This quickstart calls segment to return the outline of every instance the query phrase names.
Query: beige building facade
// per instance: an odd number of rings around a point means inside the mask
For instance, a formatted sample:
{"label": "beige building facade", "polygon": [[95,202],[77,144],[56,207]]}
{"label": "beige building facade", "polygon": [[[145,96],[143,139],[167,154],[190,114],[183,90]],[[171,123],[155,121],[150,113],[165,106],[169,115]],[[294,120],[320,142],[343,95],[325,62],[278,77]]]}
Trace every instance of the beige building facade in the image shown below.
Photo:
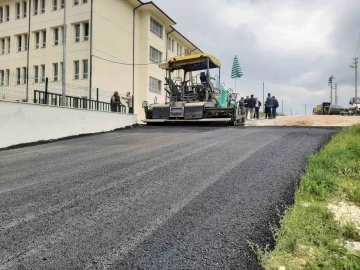
{"label": "beige building facade", "polygon": [[[165,101],[166,94],[164,87],[166,72],[158,67],[158,63],[174,56],[201,52],[197,47],[174,28],[175,22],[157,6],[151,2],[144,3],[138,0],[0,0],[0,99],[15,100],[22,100],[27,99],[30,103],[33,98],[32,92],[36,88],[41,90],[47,76],[50,85],[58,85],[50,91],[61,93],[63,78],[66,82],[66,95],[84,96],[95,100],[94,91],[87,90],[99,88],[103,101],[109,102],[112,92],[117,91],[124,96],[128,92],[134,95],[134,109],[140,120],[144,116],[141,104],[143,100],[161,102]],[[66,30],[65,41],[63,37],[64,25]],[[15,95],[13,91],[24,89]],[[63,76],[63,66],[66,72]],[[80,89],[75,91],[70,89]]]}

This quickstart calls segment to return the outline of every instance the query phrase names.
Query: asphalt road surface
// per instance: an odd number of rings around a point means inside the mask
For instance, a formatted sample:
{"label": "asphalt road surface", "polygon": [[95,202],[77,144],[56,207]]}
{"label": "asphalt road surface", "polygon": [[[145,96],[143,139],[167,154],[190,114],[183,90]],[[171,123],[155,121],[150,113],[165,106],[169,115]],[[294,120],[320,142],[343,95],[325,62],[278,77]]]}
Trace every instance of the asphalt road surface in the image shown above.
{"label": "asphalt road surface", "polygon": [[335,130],[316,128],[198,127],[140,127],[132,129],[0,152],[0,269],[259,269],[256,257],[248,243],[273,244],[270,226],[278,221],[278,210],[283,211],[284,207],[292,203],[295,186],[310,154],[320,148]]}

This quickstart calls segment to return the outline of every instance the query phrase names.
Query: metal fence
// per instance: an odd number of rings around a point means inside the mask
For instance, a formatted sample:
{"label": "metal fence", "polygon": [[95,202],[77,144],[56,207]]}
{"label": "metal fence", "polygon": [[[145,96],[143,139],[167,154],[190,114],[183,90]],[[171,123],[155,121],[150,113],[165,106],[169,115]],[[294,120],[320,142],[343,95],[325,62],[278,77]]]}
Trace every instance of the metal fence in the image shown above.
{"label": "metal fence", "polygon": [[[50,80],[46,77],[42,78],[16,74],[0,70],[0,100],[5,100],[12,101],[33,103],[50,105],[55,106],[62,106],[62,80],[58,81]],[[90,91],[89,87],[70,84],[66,83],[65,86],[65,106],[67,107],[94,110],[111,111],[110,102],[112,96],[114,92],[103,90],[105,89],[94,88]],[[116,108],[116,112],[127,113],[127,107],[124,105],[126,100],[121,100],[121,105]],[[120,98],[126,96],[120,94]]]}

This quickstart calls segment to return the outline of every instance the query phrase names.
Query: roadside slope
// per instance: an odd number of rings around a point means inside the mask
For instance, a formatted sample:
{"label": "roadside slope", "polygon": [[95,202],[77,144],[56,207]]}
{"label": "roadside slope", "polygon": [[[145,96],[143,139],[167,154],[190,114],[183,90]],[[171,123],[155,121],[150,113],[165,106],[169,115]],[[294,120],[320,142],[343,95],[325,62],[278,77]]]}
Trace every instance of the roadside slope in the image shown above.
{"label": "roadside slope", "polygon": [[346,128],[332,139],[330,143],[319,153],[311,156],[306,173],[302,178],[300,187],[296,193],[294,206],[287,210],[281,221],[281,226],[275,232],[276,248],[272,252],[258,250],[262,265],[266,269],[278,269],[283,266],[287,269],[360,269],[360,250],[356,251],[356,241],[360,241],[360,158],[360,125]]}

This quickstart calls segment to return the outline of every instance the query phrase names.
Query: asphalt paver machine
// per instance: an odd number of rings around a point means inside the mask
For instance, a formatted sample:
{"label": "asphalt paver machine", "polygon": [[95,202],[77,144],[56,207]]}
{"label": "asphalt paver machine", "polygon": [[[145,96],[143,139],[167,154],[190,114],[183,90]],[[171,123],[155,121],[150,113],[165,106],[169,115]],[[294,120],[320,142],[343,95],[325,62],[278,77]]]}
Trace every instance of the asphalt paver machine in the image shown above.
{"label": "asphalt paver machine", "polygon": [[[221,61],[209,54],[195,54],[172,58],[168,61],[160,64],[159,67],[167,71],[167,76],[165,79],[165,90],[167,94],[165,103],[150,104],[145,100],[142,105],[145,111],[146,119],[141,120],[148,124],[180,122],[220,122],[227,123],[231,125],[245,124],[245,107],[239,107],[236,101],[237,95],[230,90],[226,90],[220,82]],[[183,70],[183,77],[179,78],[172,75],[179,70]],[[214,69],[218,69],[218,75],[211,77],[209,71]]]}

